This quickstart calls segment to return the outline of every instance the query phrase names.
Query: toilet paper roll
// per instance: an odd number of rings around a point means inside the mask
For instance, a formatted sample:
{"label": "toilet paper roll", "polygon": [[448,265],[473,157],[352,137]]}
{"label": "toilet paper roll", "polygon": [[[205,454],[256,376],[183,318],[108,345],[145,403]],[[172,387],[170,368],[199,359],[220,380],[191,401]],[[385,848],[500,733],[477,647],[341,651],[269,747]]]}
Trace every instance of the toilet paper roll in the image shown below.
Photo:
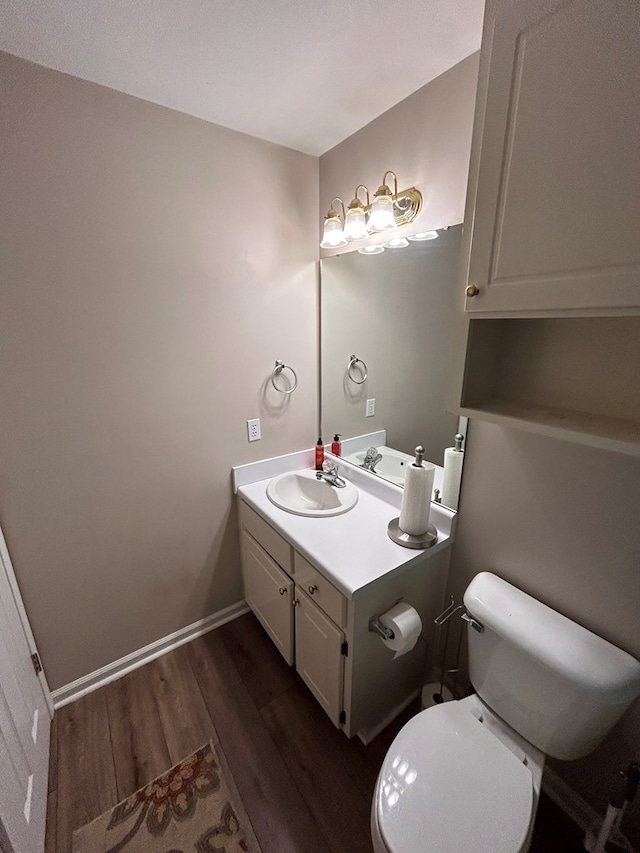
{"label": "toilet paper roll", "polygon": [[420,536],[427,532],[429,525],[430,508],[435,468],[432,463],[424,462],[421,466],[409,465],[406,470],[399,522],[400,529],[405,533],[416,536]]}
{"label": "toilet paper roll", "polygon": [[383,644],[395,652],[394,659],[407,653],[413,649],[422,632],[422,621],[417,611],[410,604],[399,602],[380,616],[380,622],[386,627],[391,629],[394,633],[394,639],[380,639]]}
{"label": "toilet paper roll", "polygon": [[453,509],[457,509],[460,489],[464,451],[450,447],[445,449],[444,454],[444,467],[442,497],[442,504]]}

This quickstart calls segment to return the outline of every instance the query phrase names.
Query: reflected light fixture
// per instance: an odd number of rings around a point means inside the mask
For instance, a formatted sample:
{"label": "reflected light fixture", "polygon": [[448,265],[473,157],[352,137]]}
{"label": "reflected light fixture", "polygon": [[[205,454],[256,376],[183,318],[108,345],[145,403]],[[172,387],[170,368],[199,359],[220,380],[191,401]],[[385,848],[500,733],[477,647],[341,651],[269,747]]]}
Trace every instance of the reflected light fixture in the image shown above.
{"label": "reflected light fixture", "polygon": [[[323,236],[320,244],[322,248],[336,248],[344,246],[350,241],[366,239],[371,233],[393,230],[414,220],[422,206],[422,194],[414,187],[398,192],[397,175],[389,169],[383,174],[382,182],[370,200],[368,188],[363,183],[356,187],[354,197],[345,211],[344,202],[338,196],[332,199],[330,208],[325,216]],[[366,195],[366,206],[358,196],[361,189]],[[342,217],[333,203],[341,205]],[[433,238],[419,235],[414,239],[431,239]],[[378,254],[378,251],[362,253]],[[389,184],[393,183],[393,192]]]}
{"label": "reflected light fixture", "polygon": [[369,246],[365,246],[358,249],[358,253],[366,255],[375,255],[384,252],[384,247],[381,245],[371,245]]}
{"label": "reflected light fixture", "polygon": [[331,206],[325,217],[324,224],[323,237],[320,246],[323,248],[335,248],[347,245],[343,230],[343,220],[341,220],[338,212],[333,206],[334,202],[339,202],[342,208],[343,215],[343,219],[345,218],[344,209],[344,204],[341,198],[335,196],[331,202]]}
{"label": "reflected light fixture", "polygon": [[395,237],[388,241],[383,243],[382,246],[389,249],[406,248],[409,244],[408,238],[403,237]]}
{"label": "reflected light fixture", "polygon": [[439,237],[437,230],[429,230],[431,231],[419,232],[413,235],[407,237],[408,240],[413,241],[424,241],[436,239]]}

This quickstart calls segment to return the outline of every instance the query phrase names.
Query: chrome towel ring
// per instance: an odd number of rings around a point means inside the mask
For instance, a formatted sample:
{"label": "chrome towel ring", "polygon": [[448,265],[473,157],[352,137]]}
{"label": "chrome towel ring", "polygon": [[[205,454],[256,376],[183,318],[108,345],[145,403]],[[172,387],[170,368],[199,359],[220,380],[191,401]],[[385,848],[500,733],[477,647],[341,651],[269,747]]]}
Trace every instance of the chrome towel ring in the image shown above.
{"label": "chrome towel ring", "polygon": [[[271,382],[274,388],[279,392],[285,394],[291,394],[297,388],[298,380],[297,375],[294,369],[280,360],[276,360],[274,369],[271,376]],[[292,387],[288,389],[281,388],[276,383],[276,378],[281,374],[283,370],[288,370],[292,373],[294,381]]]}
{"label": "chrome towel ring", "polygon": [[[347,370],[347,374],[350,380],[356,384],[360,385],[364,383],[368,376],[368,369],[366,363],[361,359],[352,354],[349,359],[349,362]],[[357,364],[361,364],[363,368],[360,368],[364,375],[361,379],[356,379],[352,374],[352,370]]]}

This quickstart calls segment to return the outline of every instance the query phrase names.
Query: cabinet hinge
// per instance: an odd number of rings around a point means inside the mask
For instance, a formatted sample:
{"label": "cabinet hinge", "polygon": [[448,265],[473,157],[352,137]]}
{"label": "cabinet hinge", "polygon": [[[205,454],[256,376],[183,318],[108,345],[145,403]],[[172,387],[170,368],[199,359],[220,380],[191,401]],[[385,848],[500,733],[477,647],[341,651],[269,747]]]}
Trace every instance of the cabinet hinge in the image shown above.
{"label": "cabinet hinge", "polygon": [[348,656],[348,642],[344,641],[341,646],[341,653],[344,657]]}
{"label": "cabinet hinge", "polygon": [[340,712],[339,721],[341,724],[345,724],[346,722],[346,713],[344,710]]}
{"label": "cabinet hinge", "polygon": [[31,661],[36,675],[39,675],[42,671],[42,666],[38,655],[39,654],[35,653],[31,655]]}

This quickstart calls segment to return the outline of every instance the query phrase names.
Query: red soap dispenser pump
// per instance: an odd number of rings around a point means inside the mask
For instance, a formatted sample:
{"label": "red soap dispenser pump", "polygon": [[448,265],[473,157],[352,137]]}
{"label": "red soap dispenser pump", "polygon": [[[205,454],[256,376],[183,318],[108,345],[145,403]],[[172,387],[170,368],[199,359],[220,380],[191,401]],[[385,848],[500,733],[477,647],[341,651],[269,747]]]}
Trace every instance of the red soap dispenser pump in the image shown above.
{"label": "red soap dispenser pump", "polygon": [[321,436],[319,437],[315,449],[315,469],[321,471],[323,467],[324,457],[324,448]]}
{"label": "red soap dispenser pump", "polygon": [[331,446],[331,453],[337,456],[341,456],[341,449],[340,434],[335,433]]}

